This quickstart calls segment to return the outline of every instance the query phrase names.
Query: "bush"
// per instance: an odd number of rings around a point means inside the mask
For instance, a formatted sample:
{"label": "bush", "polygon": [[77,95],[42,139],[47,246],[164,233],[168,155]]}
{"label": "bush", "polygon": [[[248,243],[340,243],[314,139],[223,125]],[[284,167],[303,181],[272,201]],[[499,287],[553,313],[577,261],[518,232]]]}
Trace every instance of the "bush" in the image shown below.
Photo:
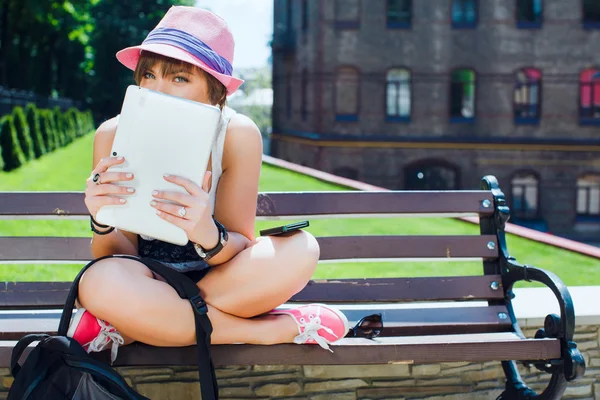
{"label": "bush", "polygon": [[0,119],[0,143],[2,163],[4,171],[10,171],[15,169],[26,163],[27,160],[21,149],[19,140],[12,116],[8,115]]}
{"label": "bush", "polygon": [[35,158],[34,147],[26,117],[23,108],[18,106],[13,109],[13,119],[20,145],[21,149],[27,161],[28,160]]}
{"label": "bush", "polygon": [[39,110],[40,118],[40,124],[42,135],[44,139],[45,146],[48,153],[53,151],[57,148],[56,143],[56,139],[55,135],[50,118],[52,113],[50,110]]}
{"label": "bush", "polygon": [[53,117],[55,124],[55,131],[57,135],[58,139],[58,147],[63,147],[68,143],[68,139],[66,131],[67,128],[64,123],[63,114],[58,106],[53,108]]}
{"label": "bush", "polygon": [[38,158],[47,153],[46,142],[43,136],[41,127],[39,110],[37,108],[34,104],[28,104],[25,109],[27,121],[29,126],[30,130],[31,137],[33,141],[34,151],[35,157]]}
{"label": "bush", "polygon": [[65,112],[65,115],[69,124],[71,132],[70,133],[73,140],[81,136],[81,128],[78,118],[79,111],[75,108],[71,108]]}

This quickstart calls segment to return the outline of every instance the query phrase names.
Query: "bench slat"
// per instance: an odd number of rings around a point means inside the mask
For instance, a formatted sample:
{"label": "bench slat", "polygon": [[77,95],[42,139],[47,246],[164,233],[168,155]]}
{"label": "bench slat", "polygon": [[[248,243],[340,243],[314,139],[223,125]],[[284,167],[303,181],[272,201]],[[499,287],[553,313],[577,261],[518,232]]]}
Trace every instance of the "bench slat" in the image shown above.
{"label": "bench slat", "polygon": [[[484,276],[446,277],[414,278],[387,278],[312,280],[302,291],[293,296],[290,302],[314,302],[337,303],[364,302],[381,302],[447,300],[503,300],[503,292],[500,285],[498,290],[491,290],[491,282],[501,282],[501,278],[498,274]],[[67,296],[71,282],[4,282],[0,289],[0,308],[17,309],[37,308],[42,309],[62,308]]]}
{"label": "bench slat", "polygon": [[[317,238],[321,249],[320,261],[343,261],[348,262],[357,259],[396,261],[423,259],[427,260],[439,258],[441,260],[463,259],[496,258],[498,254],[496,239],[493,235],[482,235],[480,236],[361,236],[325,237]],[[0,237],[0,262],[10,263],[39,262],[45,263],[60,262],[85,262],[91,259],[90,244],[90,238],[48,237]]]}
{"label": "bench slat", "polygon": [[[374,307],[369,308],[348,306],[340,308],[348,318],[352,327],[365,316],[381,312],[384,323],[384,329],[383,336],[393,336],[430,335],[511,331],[511,325],[509,319],[499,319],[498,313],[507,313],[506,306],[450,307],[442,307],[438,304],[430,307],[402,308],[388,306]],[[42,333],[55,334],[60,318],[60,311],[50,311],[44,312],[24,310],[20,312],[6,312],[0,313],[0,340],[16,340],[30,333]]]}
{"label": "bench slat", "polygon": [[[421,191],[343,192],[336,192],[260,193],[258,198],[257,217],[268,217],[319,216],[335,214],[353,214],[373,216],[377,214],[441,214],[458,216],[467,214],[492,215],[493,207],[483,207],[482,202],[487,199],[493,205],[491,191],[443,191],[434,193]],[[85,206],[83,192],[0,192],[0,217],[18,216],[23,218],[45,216],[63,217],[72,216],[89,216]]]}
{"label": "bench slat", "polygon": [[[561,357],[560,342],[556,339],[521,339],[512,333],[379,338],[374,340],[347,338],[332,346],[333,354],[315,345],[306,345],[286,344],[266,346],[250,345],[212,345],[212,355],[215,366],[241,365],[348,365],[396,363],[400,364],[454,362],[478,362],[508,360],[538,360],[557,359]],[[137,343],[119,348],[119,354],[114,366],[192,366],[197,364],[195,347],[164,348],[153,347]],[[12,349],[15,343],[3,341],[0,345],[0,367],[5,368],[9,366]],[[94,357],[108,362],[109,350],[101,353],[92,353]],[[25,351],[25,355],[29,354],[30,348]]]}

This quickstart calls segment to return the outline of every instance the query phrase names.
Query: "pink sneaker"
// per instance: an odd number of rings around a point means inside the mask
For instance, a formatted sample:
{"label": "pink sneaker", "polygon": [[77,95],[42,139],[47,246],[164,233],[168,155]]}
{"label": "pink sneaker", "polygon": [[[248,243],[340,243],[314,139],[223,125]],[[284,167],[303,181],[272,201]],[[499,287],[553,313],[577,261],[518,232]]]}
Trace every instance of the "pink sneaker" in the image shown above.
{"label": "pink sneaker", "polygon": [[111,352],[111,363],[116,360],[118,350],[118,346],[123,344],[124,340],[114,327],[105,321],[95,317],[89,312],[83,308],[79,308],[72,320],[68,331],[67,336],[72,338],[82,345],[88,353],[104,351],[112,343]]}
{"label": "pink sneaker", "polygon": [[347,317],[340,311],[331,307],[322,304],[314,303],[287,310],[273,310],[269,314],[286,314],[293,317],[298,326],[299,335],[294,338],[294,343],[301,344],[318,344],[323,348],[333,352],[328,345],[342,338],[346,335],[350,328]]}

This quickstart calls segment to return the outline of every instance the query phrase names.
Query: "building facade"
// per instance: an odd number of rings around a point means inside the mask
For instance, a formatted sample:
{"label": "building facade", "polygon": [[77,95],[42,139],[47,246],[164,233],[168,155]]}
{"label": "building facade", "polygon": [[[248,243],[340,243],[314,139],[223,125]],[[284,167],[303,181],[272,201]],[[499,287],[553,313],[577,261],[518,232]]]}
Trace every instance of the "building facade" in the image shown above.
{"label": "building facade", "polygon": [[496,175],[512,207],[513,222],[577,240],[600,243],[600,0],[274,0],[273,77],[274,93],[272,155],[290,161],[392,189],[431,189],[478,188],[482,175]]}

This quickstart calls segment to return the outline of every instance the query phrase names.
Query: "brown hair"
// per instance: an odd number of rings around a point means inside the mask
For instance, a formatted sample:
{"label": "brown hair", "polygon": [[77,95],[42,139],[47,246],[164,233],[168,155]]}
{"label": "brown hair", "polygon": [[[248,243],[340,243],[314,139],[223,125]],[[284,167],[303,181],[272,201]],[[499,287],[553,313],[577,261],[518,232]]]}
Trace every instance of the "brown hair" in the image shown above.
{"label": "brown hair", "polygon": [[163,77],[170,75],[177,70],[183,70],[190,73],[195,70],[198,73],[206,77],[209,100],[212,105],[216,105],[222,110],[226,103],[227,90],[225,86],[214,77],[196,66],[182,61],[154,53],[142,51],[134,73],[134,78],[138,86],[143,78],[143,74],[156,65],[160,65],[161,71]]}

